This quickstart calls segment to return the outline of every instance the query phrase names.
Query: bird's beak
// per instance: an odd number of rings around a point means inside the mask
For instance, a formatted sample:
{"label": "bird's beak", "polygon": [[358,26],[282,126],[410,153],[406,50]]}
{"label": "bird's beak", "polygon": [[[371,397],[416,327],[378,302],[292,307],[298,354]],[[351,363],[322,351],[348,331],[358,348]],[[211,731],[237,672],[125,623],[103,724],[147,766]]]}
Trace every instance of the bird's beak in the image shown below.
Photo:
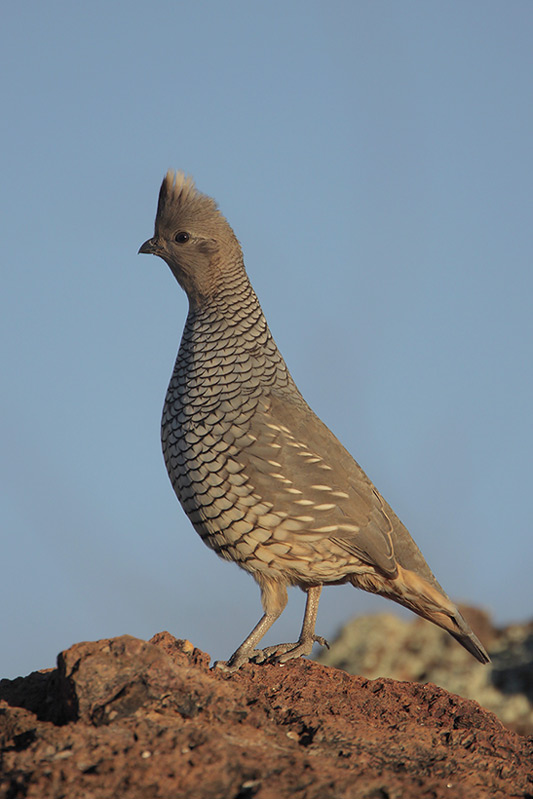
{"label": "bird's beak", "polygon": [[149,239],[142,244],[138,251],[138,254],[156,254],[156,249],[154,239]]}

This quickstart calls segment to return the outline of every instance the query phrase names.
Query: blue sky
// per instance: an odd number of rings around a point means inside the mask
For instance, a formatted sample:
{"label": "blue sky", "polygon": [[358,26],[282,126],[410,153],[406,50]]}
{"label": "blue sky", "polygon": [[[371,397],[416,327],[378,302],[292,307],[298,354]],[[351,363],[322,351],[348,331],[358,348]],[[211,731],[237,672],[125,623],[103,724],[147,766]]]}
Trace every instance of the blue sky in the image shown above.
{"label": "blue sky", "polygon": [[[163,262],[136,255],[139,244],[151,235],[160,180],[170,166],[193,174],[200,189],[216,198],[243,244],[247,268],[280,349],[308,402],[350,450],[402,518],[450,596],[488,608],[499,624],[533,616],[531,489],[533,440],[532,319],[533,51],[531,2],[372,0],[361,2],[97,2],[89,4],[21,2],[5,7],[0,35],[0,58],[4,119],[0,133],[2,162],[1,467],[2,634],[1,677],[53,665],[56,652],[78,641],[128,633],[145,638],[164,628],[223,659],[233,651],[260,616],[259,592],[253,580],[206,549],[186,519],[170,488],[158,442],[161,408],[187,310],[186,299]],[[353,614],[396,607],[347,587],[325,590],[316,631],[328,637]],[[295,640],[301,621],[303,594],[293,590],[288,608],[265,642]]]}

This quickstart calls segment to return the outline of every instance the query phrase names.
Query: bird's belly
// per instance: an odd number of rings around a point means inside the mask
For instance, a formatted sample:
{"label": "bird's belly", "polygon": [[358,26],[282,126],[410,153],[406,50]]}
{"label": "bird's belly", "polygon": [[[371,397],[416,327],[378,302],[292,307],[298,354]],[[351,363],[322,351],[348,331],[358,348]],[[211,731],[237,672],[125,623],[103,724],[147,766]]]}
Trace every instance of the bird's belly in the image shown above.
{"label": "bird's belly", "polygon": [[178,447],[167,447],[165,454],[170,478],[179,501],[204,543],[225,559],[233,561],[252,574],[259,572],[288,584],[303,585],[317,583],[342,582],[347,575],[367,569],[360,561],[323,534],[302,529],[302,524],[275,507],[277,503],[265,499],[256,492],[253,481],[240,462],[238,450],[231,446],[220,453],[220,442],[215,442],[212,451],[197,444],[182,450]]}
{"label": "bird's belly", "polygon": [[[315,520],[307,502],[306,507],[288,502],[283,490],[291,491],[291,480],[279,475],[267,480],[270,491],[258,490],[268,471],[277,472],[277,467],[269,465],[271,461],[258,459],[258,439],[250,430],[259,435],[255,412],[264,413],[268,406],[266,399],[255,400],[248,396],[245,403],[217,407],[205,418],[187,416],[175,405],[167,404],[163,414],[162,435],[163,449],[168,473],[177,497],[193,525],[205,543],[222,557],[235,562],[251,573],[259,572],[289,584],[342,582],[347,575],[368,569],[357,557],[336,543],[326,532],[329,528],[323,518],[328,510],[317,510]],[[321,508],[334,508],[332,504],[317,506]]]}

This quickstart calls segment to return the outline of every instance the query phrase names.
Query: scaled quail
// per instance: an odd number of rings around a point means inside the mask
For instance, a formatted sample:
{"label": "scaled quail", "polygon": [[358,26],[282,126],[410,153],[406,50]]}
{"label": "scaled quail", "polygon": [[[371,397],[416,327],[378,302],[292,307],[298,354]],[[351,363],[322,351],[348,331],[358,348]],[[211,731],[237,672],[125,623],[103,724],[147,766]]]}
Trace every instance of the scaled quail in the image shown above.
{"label": "scaled quail", "polygon": [[[154,236],[141,245],[139,252],[163,257],[189,298],[189,311],[162,415],[162,446],[168,473],[178,499],[202,540],[220,556],[236,563],[251,574],[260,586],[264,615],[222,668],[233,671],[250,660],[283,662],[310,653],[314,642],[326,643],[314,630],[322,585],[347,583],[396,601],[446,630],[483,664],[489,661],[486,651],[434,577],[408,531],[344,447],[308,406],[295,384],[276,345],[245,270],[240,243],[213,199],[198,192],[191,178],[169,170],[160,188]],[[298,586],[308,594],[299,641],[257,650],[256,646],[287,605],[287,586]]]}

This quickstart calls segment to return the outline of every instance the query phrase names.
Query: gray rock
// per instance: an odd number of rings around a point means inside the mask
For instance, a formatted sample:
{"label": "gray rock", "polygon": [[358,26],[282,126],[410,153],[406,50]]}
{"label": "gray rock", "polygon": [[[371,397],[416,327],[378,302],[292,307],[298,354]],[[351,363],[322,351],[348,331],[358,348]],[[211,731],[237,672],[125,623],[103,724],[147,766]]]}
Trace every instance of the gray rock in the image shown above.
{"label": "gray rock", "polygon": [[323,651],[317,659],[321,663],[341,668],[352,674],[356,674],[373,679],[380,677],[424,683],[431,682],[462,697],[475,700],[487,709],[495,713],[506,726],[522,734],[533,735],[533,622],[514,624],[498,629],[493,626],[489,616],[480,610],[463,606],[461,611],[474,630],[485,643],[492,660],[492,664],[484,665],[477,663],[447,635],[422,619],[406,620],[389,613],[364,616],[352,620],[343,627],[333,642],[329,651]]}

